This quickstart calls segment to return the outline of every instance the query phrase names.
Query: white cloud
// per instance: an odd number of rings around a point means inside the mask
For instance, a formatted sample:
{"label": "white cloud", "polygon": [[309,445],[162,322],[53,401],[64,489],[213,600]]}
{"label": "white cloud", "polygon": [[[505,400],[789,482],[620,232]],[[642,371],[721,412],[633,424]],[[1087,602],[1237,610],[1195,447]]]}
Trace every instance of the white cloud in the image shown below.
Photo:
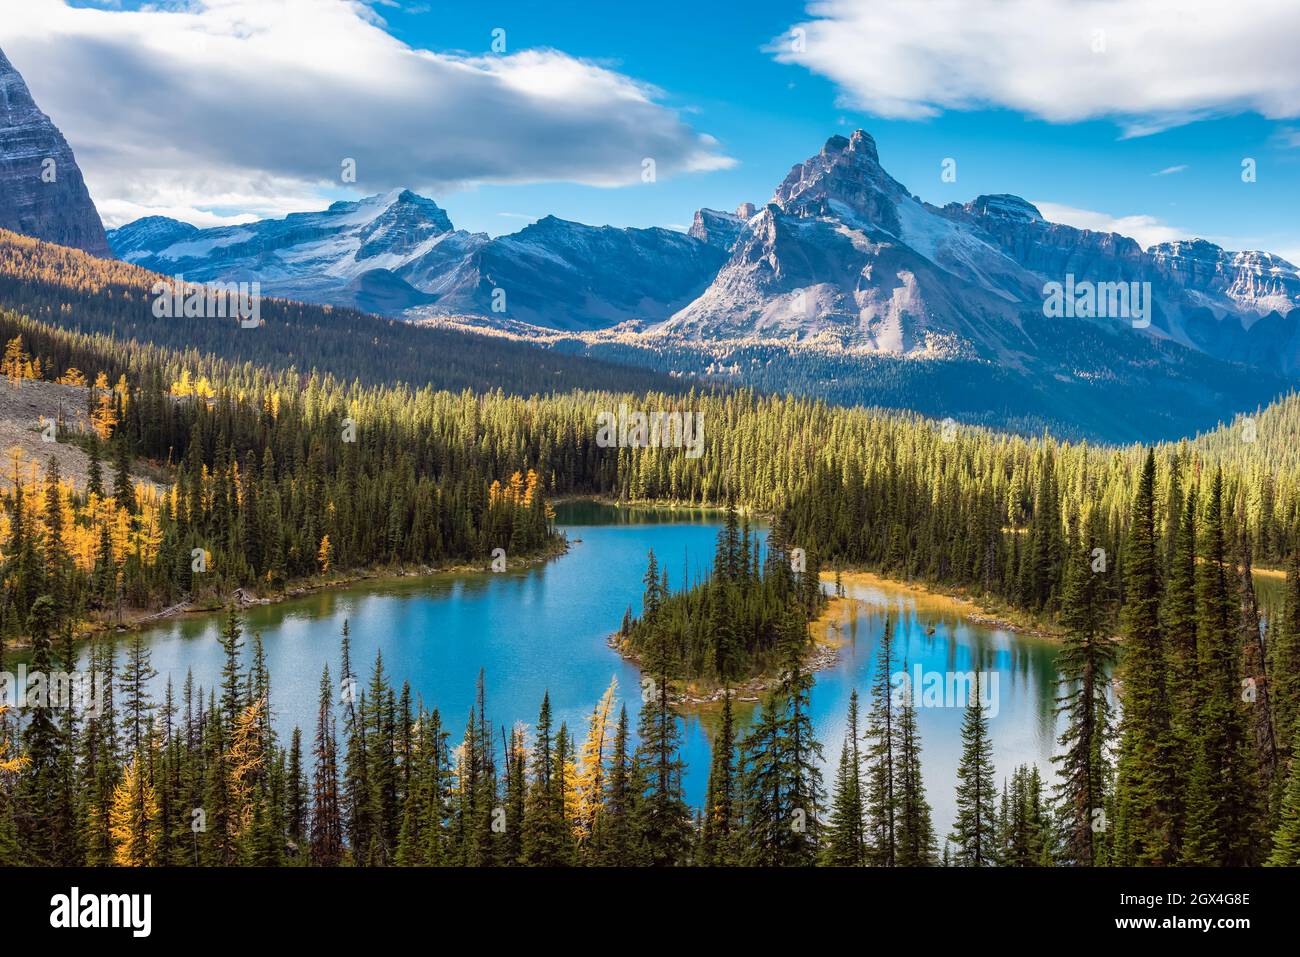
{"label": "white cloud", "polygon": [[1179,164],[1162,169],[1152,174],[1154,176],[1164,176],[1171,175],[1183,172],[1190,167],[1186,164]]}
{"label": "white cloud", "polygon": [[[197,223],[321,207],[321,198],[347,188],[370,194],[402,185],[434,195],[471,183],[566,181],[602,186],[640,184],[643,158],[654,158],[658,177],[733,166],[714,139],[690,129],[656,89],[606,67],[550,49],[514,51],[507,55],[482,54],[442,53],[410,47],[385,32],[370,7],[345,0],[193,0],[179,8],[120,12],[70,7],[62,0],[6,0],[0,43],[73,147],[94,197],[110,224],[165,209]],[[345,158],[356,160],[358,181],[352,187],[339,181]]]}
{"label": "white cloud", "polygon": [[1078,208],[1052,202],[1035,200],[1034,204],[1048,221],[1101,232],[1112,232],[1133,238],[1145,249],[1154,244],[1192,238],[1186,230],[1166,224],[1155,217],[1143,214],[1116,217],[1106,213]]}
{"label": "white cloud", "polygon": [[1300,148],[1300,130],[1292,127],[1285,127],[1280,129],[1274,134],[1273,141],[1282,148]]}
{"label": "white cloud", "polygon": [[799,64],[838,83],[843,103],[887,118],[926,118],[948,110],[1005,107],[1058,123],[1110,117],[1130,135],[1143,135],[1209,115],[1253,111],[1274,119],[1300,116],[1300,60],[1295,51],[1295,37],[1300,34],[1300,5],[1291,0],[1143,0],[814,0],[809,7],[810,19],[772,41],[768,48],[780,62]]}

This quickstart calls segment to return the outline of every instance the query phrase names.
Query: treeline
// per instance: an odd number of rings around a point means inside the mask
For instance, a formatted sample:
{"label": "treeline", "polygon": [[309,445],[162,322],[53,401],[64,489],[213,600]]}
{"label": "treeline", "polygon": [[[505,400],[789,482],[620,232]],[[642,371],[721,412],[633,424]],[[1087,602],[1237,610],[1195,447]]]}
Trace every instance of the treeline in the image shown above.
{"label": "treeline", "polygon": [[[683,797],[680,727],[662,677],[672,668],[661,642],[647,647],[647,686],[635,736],[612,683],[581,730],[554,724],[549,698],[543,699],[535,725],[496,726],[488,717],[482,682],[463,726],[425,704],[405,684],[395,689],[379,655],[364,680],[354,673],[346,622],[337,685],[328,666],[322,672],[316,725],[309,740],[296,728],[284,742],[273,726],[272,684],[258,635],[246,649],[240,618],[232,611],[221,633],[226,662],[218,686],[205,689],[188,677],[178,690],[169,679],[161,702],[149,696],[153,671],[147,646],[137,637],[120,663],[114,641],[97,640],[90,658],[91,681],[103,679],[107,693],[94,712],[42,702],[25,709],[21,728],[0,715],[0,735],[9,761],[0,771],[0,865],[535,866],[809,865],[819,863],[937,863],[921,778],[914,723],[880,724],[881,715],[895,713],[887,690],[875,699],[863,746],[870,784],[862,791],[837,783],[834,811],[825,823],[820,749],[809,717],[810,676],[801,668],[801,639],[785,636],[783,679],[764,702],[760,719],[746,732],[739,731],[728,695],[713,753],[706,807],[692,811]],[[71,666],[71,647],[53,648],[46,598],[39,601],[31,670]],[[898,839],[897,860],[885,858],[882,841]],[[898,741],[897,771],[884,756]],[[860,827],[848,826],[846,815],[860,815]]]}
{"label": "treeline", "polygon": [[706,579],[676,593],[669,593],[666,570],[661,571],[652,551],[649,556],[641,616],[633,618],[630,609],[621,626],[619,636],[620,648],[640,658],[652,644],[661,644],[671,657],[674,677],[688,679],[703,678],[716,685],[726,686],[756,675],[772,673],[780,663],[781,650],[808,633],[808,624],[819,615],[824,603],[816,558],[788,544],[779,519],[769,536],[765,555],[761,552],[759,538],[751,533],[747,517],[741,527],[734,507],[728,506],[724,523],[719,532],[712,572]]}
{"label": "treeline", "polygon": [[[1163,504],[1155,454],[1150,453],[1140,470],[1124,546],[1124,595],[1119,610],[1120,646],[1111,639],[1114,607],[1106,570],[1092,555],[1102,527],[1094,514],[1069,535],[1061,618],[1067,635],[1059,663],[1063,692],[1058,702],[1066,718],[1058,760],[1059,796],[1068,821],[1066,847],[1070,859],[1082,864],[1248,866],[1262,863],[1295,864],[1300,832],[1300,762],[1296,760],[1300,715],[1300,571],[1292,558],[1284,608],[1264,626],[1254,587],[1249,539],[1231,523],[1223,471],[1167,485]],[[1119,654],[1119,709],[1111,703],[1106,675]],[[1172,538],[1167,542],[1160,532],[1167,524]]]}
{"label": "treeline", "polygon": [[[675,865],[743,851],[749,863],[813,862],[819,847],[820,778],[806,700],[811,681],[791,652],[792,671],[765,707],[765,719],[749,736],[721,751],[710,793],[735,795],[735,817],[702,825],[683,799],[679,725],[662,682],[645,699],[635,741],[625,707],[616,712],[613,684],[593,710],[584,731],[554,724],[549,699],[544,697],[535,725],[495,726],[488,718],[482,685],[458,737],[451,719],[420,701],[407,685],[394,688],[378,655],[367,680],[354,673],[345,623],[337,687],[328,665],[322,672],[317,723],[309,741],[297,729],[283,742],[273,727],[272,683],[257,635],[246,654],[241,620],[232,611],[221,634],[226,660],[219,685],[205,690],[188,677],[179,690],[169,680],[161,702],[148,694],[153,671],[147,648],[137,636],[122,663],[111,639],[95,642],[89,674],[110,689],[96,711],[41,702],[24,710],[20,735],[12,715],[0,718],[0,740],[10,761],[0,772],[0,864],[181,865]],[[31,670],[46,673],[74,661],[69,644],[55,652],[47,598],[37,602]]]}

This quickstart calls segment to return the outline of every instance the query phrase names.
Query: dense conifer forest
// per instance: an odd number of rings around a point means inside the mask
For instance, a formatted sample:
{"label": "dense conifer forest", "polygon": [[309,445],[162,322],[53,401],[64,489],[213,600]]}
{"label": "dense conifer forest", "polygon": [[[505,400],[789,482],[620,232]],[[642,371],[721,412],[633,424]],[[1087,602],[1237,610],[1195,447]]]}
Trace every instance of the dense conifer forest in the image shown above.
{"label": "dense conifer forest", "polygon": [[[222,638],[228,660],[219,687],[173,686],[157,701],[146,690],[153,669],[142,641],[94,640],[91,661],[114,695],[93,718],[72,707],[34,706],[0,719],[0,860],[6,863],[495,864],[1251,865],[1300,863],[1300,591],[1296,471],[1287,447],[1298,414],[1293,400],[1203,439],[1154,447],[1105,448],[938,424],[921,418],[748,393],[575,392],[531,398],[357,382],[204,356],[2,315],[7,389],[56,380],[85,389],[87,430],[63,423],[59,439],[83,446],[94,464],[84,487],[36,463],[13,461],[0,538],[5,641],[29,643],[31,671],[70,667],[83,626],[117,603],[158,607],[196,592],[196,560],[218,594],[351,568],[485,560],[493,547],[524,555],[555,547],[547,498],[568,493],[736,507],[774,517],[766,559],[730,510],[710,578],[669,596],[652,562],[642,607],[624,626],[647,680],[636,730],[610,690],[584,728],[555,727],[545,699],[528,735],[509,724],[533,715],[489,715],[483,696],[464,724],[395,682],[381,659],[360,676],[344,639],[337,669],[322,674],[318,723],[283,740],[273,731],[273,677],[233,611]],[[993,780],[987,717],[977,703],[966,709],[952,834],[935,834],[920,773],[925,753],[910,706],[881,681],[852,703],[844,742],[817,741],[808,713],[807,624],[819,604],[817,570],[863,566],[1015,608],[1060,632],[1062,728],[1054,776],[1027,766],[1005,782]],[[668,689],[680,676],[703,675],[723,686],[760,671],[776,679],[753,725],[740,730],[727,699],[702,809],[683,800],[680,730]],[[595,416],[621,405],[702,414],[705,454],[691,459],[677,449],[600,447]],[[1253,578],[1262,564],[1287,568],[1283,607],[1261,608]],[[822,751],[840,744],[833,775],[823,782]],[[886,634],[878,674],[896,670]],[[157,470],[156,484],[132,479],[138,464]]]}
{"label": "dense conifer forest", "polygon": [[[521,557],[555,545],[541,479],[491,426],[480,434],[472,398],[344,389],[331,380],[212,366],[215,379],[155,350],[112,347],[0,313],[0,328],[13,333],[6,356],[10,389],[41,376],[68,384],[85,383],[90,429],[64,437],[84,445],[91,464],[83,488],[13,451],[7,466],[12,487],[4,496],[5,601],[0,606],[0,636],[26,635],[32,605],[43,594],[52,598],[58,630],[119,607],[157,608],[196,594],[228,595],[239,586],[279,590],[289,581],[348,569],[487,560],[494,547]],[[162,485],[134,480],[129,465],[143,459],[160,467],[168,480]]]}

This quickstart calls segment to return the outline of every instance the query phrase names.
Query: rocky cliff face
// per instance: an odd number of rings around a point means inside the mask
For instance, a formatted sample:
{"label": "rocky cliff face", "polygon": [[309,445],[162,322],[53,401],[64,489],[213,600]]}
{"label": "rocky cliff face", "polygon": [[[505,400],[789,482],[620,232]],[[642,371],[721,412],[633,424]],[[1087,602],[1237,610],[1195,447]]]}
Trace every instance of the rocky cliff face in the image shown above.
{"label": "rocky cliff face", "polygon": [[[687,234],[693,238],[721,250],[730,251],[746,220],[754,215],[753,204],[745,204],[736,214],[704,208],[697,211]],[[741,210],[749,209],[747,215],[742,216]]]}
{"label": "rocky cliff face", "polygon": [[38,107],[21,75],[0,50],[0,227],[62,245],[78,248],[97,256],[111,255],[103,224],[92,202],[70,146],[52,121]]}
{"label": "rocky cliff face", "polygon": [[1211,297],[1220,297],[1242,308],[1263,315],[1273,311],[1286,314],[1300,305],[1300,278],[1296,266],[1273,254],[1259,251],[1230,252],[1203,239],[1158,244],[1147,251],[1152,272],[1168,282]]}
{"label": "rocky cliff face", "polygon": [[970,225],[992,239],[1001,250],[1018,264],[1040,276],[1057,278],[1071,272],[1080,277],[1105,274],[1114,281],[1139,278],[1145,263],[1141,248],[1135,240],[1115,233],[1094,232],[1045,221],[1035,206],[1018,197],[1009,195],[979,196],[970,203],[946,205],[940,212],[953,221]]}
{"label": "rocky cliff face", "polygon": [[1134,240],[1116,233],[1092,231],[1046,222],[1032,205],[1014,196],[983,196],[966,205],[950,204],[940,211],[947,219],[968,224],[990,238],[1011,259],[1041,279],[1061,282],[1069,274],[1077,281],[1151,283],[1153,311],[1151,333],[1221,358],[1266,365],[1289,374],[1300,369],[1300,342],[1291,337],[1295,321],[1287,321],[1292,312],[1300,318],[1300,273],[1294,265],[1271,253],[1256,251],[1233,252],[1201,239],[1158,244],[1144,251]]}

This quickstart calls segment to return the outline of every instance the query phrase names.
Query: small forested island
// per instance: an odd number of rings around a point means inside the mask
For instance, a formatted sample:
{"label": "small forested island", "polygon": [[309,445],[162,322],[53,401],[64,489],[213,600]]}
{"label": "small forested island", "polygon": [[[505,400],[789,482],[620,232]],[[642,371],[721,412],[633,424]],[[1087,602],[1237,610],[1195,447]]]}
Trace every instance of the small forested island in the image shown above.
{"label": "small forested island", "polygon": [[809,626],[825,605],[816,557],[788,543],[780,518],[768,537],[765,555],[756,536],[752,535],[747,518],[741,528],[735,508],[729,505],[719,534],[712,573],[703,580],[674,594],[668,590],[666,574],[651,551],[645,575],[641,616],[633,617],[629,608],[613,644],[637,660],[658,660],[668,678],[714,690],[731,687],[757,677],[772,677],[788,664],[792,648],[804,656],[811,648]]}

